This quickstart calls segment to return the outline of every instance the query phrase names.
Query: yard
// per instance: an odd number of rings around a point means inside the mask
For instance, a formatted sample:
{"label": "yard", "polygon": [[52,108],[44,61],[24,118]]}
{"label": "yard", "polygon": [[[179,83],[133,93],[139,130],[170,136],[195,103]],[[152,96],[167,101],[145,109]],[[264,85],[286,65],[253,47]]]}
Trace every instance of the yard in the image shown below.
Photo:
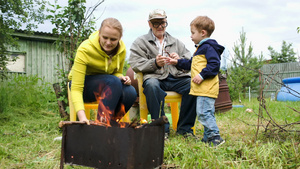
{"label": "yard", "polygon": [[[172,131],[169,139],[165,142],[164,153],[164,168],[182,168],[186,169],[201,168],[300,168],[300,155],[299,151],[300,143],[300,137],[299,133],[300,129],[300,106],[299,102],[285,102],[271,101],[266,97],[265,107],[274,121],[281,126],[286,124],[295,123],[284,128],[286,131],[280,130],[275,126],[267,125],[270,118],[265,111],[259,117],[259,102],[254,97],[251,101],[243,99],[241,103],[233,102],[233,105],[244,105],[244,107],[236,108],[226,112],[216,114],[217,122],[220,129],[221,136],[226,139],[226,143],[216,148],[211,148],[199,141],[176,136],[174,131]],[[35,77],[27,78],[18,77],[8,82],[1,82],[0,89],[0,168],[60,168],[60,162],[61,141],[57,138],[62,135],[61,129],[58,127],[58,123],[65,119],[61,119],[58,110],[55,94],[53,93],[51,84],[43,83],[40,79]],[[201,138],[203,130],[202,126],[197,121],[196,126],[196,135]],[[65,165],[65,168],[88,168],[86,167]],[[261,124],[257,132],[258,118]]]}

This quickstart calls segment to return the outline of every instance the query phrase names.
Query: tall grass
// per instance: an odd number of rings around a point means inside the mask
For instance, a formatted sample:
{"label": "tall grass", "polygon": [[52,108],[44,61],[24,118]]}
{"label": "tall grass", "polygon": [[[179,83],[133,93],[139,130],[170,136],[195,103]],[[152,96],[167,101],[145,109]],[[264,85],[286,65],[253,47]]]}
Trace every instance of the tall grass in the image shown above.
{"label": "tall grass", "polygon": [[54,104],[47,104],[55,102],[55,94],[54,96],[51,84],[45,83],[42,79],[35,76],[28,76],[30,77],[22,76],[13,76],[6,81],[1,82],[0,89],[1,95],[1,99],[0,106],[3,113],[5,109],[17,107],[18,108],[34,108],[34,110],[39,109],[49,109],[54,108]]}
{"label": "tall grass", "polygon": [[[233,109],[224,113],[217,113],[216,117],[221,136],[226,140],[226,143],[216,148],[211,148],[200,141],[192,139],[185,139],[175,134],[175,131],[171,131],[170,138],[165,142],[164,153],[164,168],[171,168],[194,169],[203,168],[300,168],[300,155],[299,151],[300,141],[299,133],[295,132],[291,132],[287,133],[283,132],[273,134],[265,131],[263,126],[260,127],[257,138],[256,138],[259,104],[257,100],[254,99],[250,101],[245,100],[240,103],[232,103],[235,104],[243,104],[245,107]],[[62,135],[61,131],[58,124],[61,119],[59,114],[55,96],[51,84],[44,83],[43,80],[36,77],[15,77],[9,81],[1,82],[0,89],[0,152],[0,169],[13,168],[59,168],[60,160],[61,142],[54,139]],[[279,124],[285,124],[300,121],[300,115],[286,106],[292,107],[299,111],[300,107],[299,102],[283,102],[271,101],[266,99],[266,107],[274,119]],[[196,121],[196,135],[201,138],[203,135],[203,128],[201,124]],[[290,130],[300,130],[299,124],[291,126]],[[65,165],[65,168],[88,168],[86,167]],[[252,108],[253,112],[245,111]],[[263,116],[267,118],[267,114],[264,112]],[[265,127],[267,122],[262,122]]]}
{"label": "tall grass", "polygon": [[55,95],[50,84],[42,82],[43,80],[35,76],[26,77],[22,76],[16,76],[0,83],[0,97],[1,95],[0,107],[0,168],[57,168],[58,163],[57,161],[60,153],[59,149],[60,143],[53,141],[53,138],[61,135],[60,131],[57,124],[60,120]]}

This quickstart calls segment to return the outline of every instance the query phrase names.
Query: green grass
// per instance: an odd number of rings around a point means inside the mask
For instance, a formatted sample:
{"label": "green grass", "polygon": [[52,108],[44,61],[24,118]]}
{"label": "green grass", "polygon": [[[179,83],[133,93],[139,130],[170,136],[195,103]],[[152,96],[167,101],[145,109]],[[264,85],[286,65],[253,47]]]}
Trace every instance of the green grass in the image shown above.
{"label": "green grass", "polygon": [[[258,101],[253,99],[250,103],[247,99],[241,103],[232,103],[235,104],[242,104],[246,107],[240,108],[235,108],[224,113],[217,113],[216,117],[221,136],[226,140],[226,143],[216,148],[210,148],[202,142],[191,139],[187,140],[182,137],[178,136],[172,130],[169,140],[165,142],[164,153],[164,165],[168,167],[174,167],[186,169],[201,168],[300,168],[300,156],[299,152],[300,142],[300,138],[299,133],[292,132],[286,133],[277,131],[273,133],[264,130],[264,127],[260,127],[257,138],[255,137],[257,126],[259,106]],[[59,116],[55,95],[50,84],[43,84],[41,79],[33,78],[23,78],[18,77],[10,82],[0,82],[0,169],[13,168],[59,168],[60,162],[61,141],[53,140],[62,135],[61,130],[58,126],[59,121],[63,120]],[[299,102],[284,102],[270,101],[266,99],[267,109],[277,123],[281,125],[300,121],[300,115],[287,107],[292,107],[299,111],[300,106]],[[203,135],[203,126],[196,121],[196,135],[201,138]],[[291,130],[300,130],[299,124],[286,129]],[[86,167],[65,165],[65,168],[88,168]],[[247,108],[253,109],[253,113],[246,112]],[[264,112],[263,116],[267,119],[268,115]],[[266,120],[261,124],[266,125]]]}
{"label": "green grass", "polygon": [[[226,140],[226,143],[216,148],[212,148],[208,147],[203,143],[199,141],[189,140],[173,135],[165,145],[164,162],[170,164],[175,164],[181,168],[295,168],[300,167],[300,155],[299,157],[300,138],[299,133],[283,133],[265,134],[264,128],[261,126],[256,142],[255,140],[255,136],[257,128],[256,126],[258,118],[256,114],[258,113],[259,105],[258,101],[252,100],[249,104],[246,100],[243,104],[246,106],[242,108],[234,108],[231,110],[224,113],[216,114],[216,117],[221,136]],[[292,123],[293,122],[300,121],[300,115],[297,113],[289,110],[286,108],[283,112],[281,108],[287,105],[296,109],[299,110],[300,108],[299,102],[267,102],[269,111],[276,120],[278,124]],[[197,121],[196,126],[196,135],[201,138],[203,135],[203,127]],[[251,113],[246,112],[247,107],[253,109],[255,113]],[[300,131],[299,123],[298,126],[293,126],[293,129]],[[264,116],[267,118],[265,113]]]}

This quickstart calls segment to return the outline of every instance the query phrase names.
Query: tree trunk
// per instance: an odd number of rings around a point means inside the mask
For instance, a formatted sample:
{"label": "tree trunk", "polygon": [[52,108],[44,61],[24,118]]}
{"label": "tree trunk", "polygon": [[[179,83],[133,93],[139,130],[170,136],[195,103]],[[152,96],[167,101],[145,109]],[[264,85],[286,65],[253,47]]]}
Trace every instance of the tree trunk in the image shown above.
{"label": "tree trunk", "polygon": [[55,83],[54,85],[53,83],[53,87],[56,95],[57,101],[59,108],[60,116],[63,118],[69,118],[69,115],[66,110],[67,105],[64,101],[60,101],[59,99],[62,95],[61,93],[61,89],[59,83]]}

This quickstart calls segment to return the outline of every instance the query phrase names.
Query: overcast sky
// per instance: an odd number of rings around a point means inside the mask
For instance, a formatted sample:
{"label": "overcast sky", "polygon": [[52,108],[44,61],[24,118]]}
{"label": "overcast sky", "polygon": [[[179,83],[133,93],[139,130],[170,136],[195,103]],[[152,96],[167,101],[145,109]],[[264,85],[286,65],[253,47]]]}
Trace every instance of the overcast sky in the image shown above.
{"label": "overcast sky", "polygon": [[[167,32],[173,36],[181,40],[192,53],[195,51],[194,45],[190,38],[190,23],[197,15],[206,15],[214,20],[216,28],[211,38],[216,39],[219,43],[227,48],[230,54],[230,58],[233,54],[232,50],[234,43],[238,43],[239,37],[243,28],[246,33],[248,47],[251,41],[254,50],[254,54],[259,55],[262,51],[265,59],[270,59],[268,46],[272,46],[276,51],[280,52],[283,40],[291,44],[298,57],[300,50],[300,34],[297,33],[297,27],[300,27],[300,0],[213,0],[184,0],[180,1],[168,0],[152,0],[148,1],[136,0],[105,0],[97,9],[94,13],[95,17],[100,17],[96,24],[98,29],[103,19],[110,17],[115,17],[122,23],[124,30],[123,40],[126,45],[128,53],[132,42],[139,36],[147,33],[149,29],[147,21],[148,17],[150,11],[157,8],[166,10],[168,22]],[[87,6],[91,6],[95,4],[97,0],[87,0]],[[41,30],[47,31],[42,25]],[[68,1],[62,1],[65,3]]]}

